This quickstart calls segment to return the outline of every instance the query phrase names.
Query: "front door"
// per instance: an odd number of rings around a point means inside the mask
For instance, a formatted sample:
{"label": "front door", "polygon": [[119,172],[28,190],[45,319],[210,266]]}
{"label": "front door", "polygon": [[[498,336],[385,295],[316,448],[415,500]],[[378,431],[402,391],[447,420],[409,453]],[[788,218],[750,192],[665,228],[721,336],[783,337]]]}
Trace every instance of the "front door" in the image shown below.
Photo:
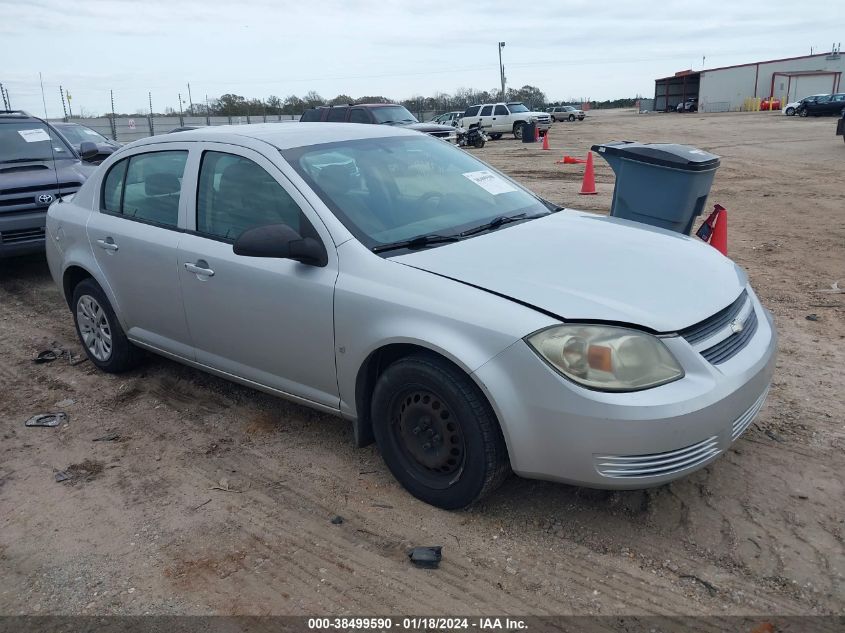
{"label": "front door", "polygon": [[[335,409],[339,406],[334,349],[333,300],[337,271],[336,251],[326,228],[300,194],[267,158],[252,150],[228,145],[205,144],[199,164],[196,194],[189,204],[188,230],[179,246],[179,270],[188,325],[198,362],[224,372]],[[327,267],[310,266],[287,259],[247,257],[233,254],[233,242],[243,231],[260,225],[287,223],[301,235],[320,239],[329,253]]]}
{"label": "front door", "polygon": [[180,230],[180,214],[185,216],[181,186],[188,154],[187,144],[177,144],[185,149],[139,152],[114,164],[105,176],[100,197],[99,213],[92,214],[86,229],[96,258],[115,301],[115,307],[129,338],[187,358],[192,358],[192,350],[182,305],[177,263],[177,248],[183,234]]}

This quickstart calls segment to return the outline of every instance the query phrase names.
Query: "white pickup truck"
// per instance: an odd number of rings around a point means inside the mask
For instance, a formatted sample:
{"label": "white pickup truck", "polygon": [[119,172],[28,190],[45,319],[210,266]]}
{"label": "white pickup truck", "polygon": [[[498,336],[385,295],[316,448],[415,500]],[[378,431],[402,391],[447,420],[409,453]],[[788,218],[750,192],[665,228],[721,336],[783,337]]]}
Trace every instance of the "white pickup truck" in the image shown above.
{"label": "white pickup truck", "polygon": [[467,108],[459,122],[459,127],[466,129],[480,122],[484,130],[492,139],[499,139],[504,133],[512,133],[516,139],[522,139],[523,126],[533,122],[541,132],[548,131],[552,120],[548,113],[530,111],[522,102],[501,103],[474,105]]}

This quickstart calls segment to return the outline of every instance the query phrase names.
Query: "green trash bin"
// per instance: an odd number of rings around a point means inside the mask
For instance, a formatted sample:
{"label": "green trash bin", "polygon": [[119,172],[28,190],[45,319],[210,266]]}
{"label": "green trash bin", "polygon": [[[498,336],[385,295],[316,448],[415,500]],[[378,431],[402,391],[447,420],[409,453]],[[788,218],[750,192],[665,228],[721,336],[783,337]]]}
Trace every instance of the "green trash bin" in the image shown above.
{"label": "green trash bin", "polygon": [[625,141],[592,146],[592,150],[600,154],[608,163],[615,173],[616,179],[610,215],[651,225],[686,234],[690,234],[694,221],[704,210],[716,171],[720,164],[720,157],[690,146],[665,143],[643,143]]}

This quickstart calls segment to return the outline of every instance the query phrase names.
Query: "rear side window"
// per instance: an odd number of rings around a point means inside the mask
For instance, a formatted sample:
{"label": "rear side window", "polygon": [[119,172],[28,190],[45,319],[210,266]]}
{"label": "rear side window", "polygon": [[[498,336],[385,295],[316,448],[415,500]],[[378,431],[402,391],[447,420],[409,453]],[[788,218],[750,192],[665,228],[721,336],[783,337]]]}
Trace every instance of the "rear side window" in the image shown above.
{"label": "rear side window", "polygon": [[314,233],[297,204],[278,182],[262,167],[245,157],[219,152],[207,151],[202,156],[198,186],[196,226],[199,233],[233,242],[245,230],[258,226],[285,223],[303,236],[303,229],[308,234]]}
{"label": "rear side window", "polygon": [[104,179],[102,195],[102,207],[105,211],[170,228],[177,227],[181,185],[188,152],[182,150],[154,152],[135,155],[116,164],[111,168]]}
{"label": "rear side window", "polygon": [[493,107],[492,105],[489,105],[485,106],[481,109],[480,116],[490,116],[492,113]]}
{"label": "rear side window", "polygon": [[477,106],[472,106],[466,109],[466,110],[463,115],[465,117],[470,117],[475,116],[479,113],[480,106],[476,105]]}
{"label": "rear side window", "polygon": [[495,108],[495,114],[498,115],[508,115],[509,113],[507,109],[504,105],[497,105]]}
{"label": "rear side window", "polygon": [[300,119],[301,122],[316,122],[320,121],[320,112],[317,108],[312,108],[304,112]]}
{"label": "rear side window", "polygon": [[349,120],[350,123],[369,123],[369,119],[366,112],[361,108],[355,108],[351,110]]}
{"label": "rear side window", "polygon": [[332,122],[344,122],[346,118],[346,113],[349,108],[343,107],[333,107],[329,112],[328,116],[327,121]]}

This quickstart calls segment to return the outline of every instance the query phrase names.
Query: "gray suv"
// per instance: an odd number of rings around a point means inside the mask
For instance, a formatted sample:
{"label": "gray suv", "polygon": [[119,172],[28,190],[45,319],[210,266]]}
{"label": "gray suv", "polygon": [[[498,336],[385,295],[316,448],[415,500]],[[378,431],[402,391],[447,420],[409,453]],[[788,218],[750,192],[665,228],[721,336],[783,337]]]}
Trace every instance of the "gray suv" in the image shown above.
{"label": "gray suv", "polygon": [[[0,110],[0,258],[38,252],[44,249],[45,219],[48,206],[56,199],[76,192],[95,168],[81,160],[80,156],[48,122],[21,111]],[[96,155],[96,145],[91,143],[82,147],[87,156],[92,148]]]}

